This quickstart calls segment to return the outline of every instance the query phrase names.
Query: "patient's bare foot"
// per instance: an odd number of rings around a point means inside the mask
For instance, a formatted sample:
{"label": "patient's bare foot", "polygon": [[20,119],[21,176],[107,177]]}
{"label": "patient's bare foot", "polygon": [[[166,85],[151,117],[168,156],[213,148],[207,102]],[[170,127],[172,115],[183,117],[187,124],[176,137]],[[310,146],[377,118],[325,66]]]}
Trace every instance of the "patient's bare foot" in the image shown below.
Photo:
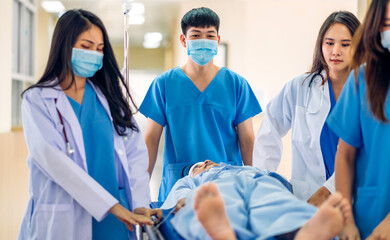
{"label": "patient's bare foot", "polygon": [[195,198],[194,207],[196,215],[199,221],[202,225],[210,237],[215,240],[224,239],[237,239],[234,232],[230,225],[228,218],[226,214],[223,200],[220,195],[217,186],[213,183],[209,183],[200,187],[196,194]]}
{"label": "patient's bare foot", "polygon": [[341,232],[345,224],[347,218],[351,217],[351,208],[349,203],[344,199],[340,193],[335,193],[328,198],[320,207],[317,212],[298,232],[295,239],[316,240],[324,240],[330,239],[334,237]]}

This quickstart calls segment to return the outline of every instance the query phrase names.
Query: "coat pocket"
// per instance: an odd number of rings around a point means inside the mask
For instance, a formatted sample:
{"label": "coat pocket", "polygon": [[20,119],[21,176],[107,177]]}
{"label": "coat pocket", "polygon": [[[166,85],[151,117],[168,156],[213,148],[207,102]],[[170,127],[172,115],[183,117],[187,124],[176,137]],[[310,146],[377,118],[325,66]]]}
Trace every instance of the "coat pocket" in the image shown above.
{"label": "coat pocket", "polygon": [[75,239],[74,232],[74,227],[75,221],[73,211],[73,204],[39,204],[37,207],[36,212],[34,217],[36,226],[37,233],[36,235],[38,240],[47,240],[52,239],[63,240]]}

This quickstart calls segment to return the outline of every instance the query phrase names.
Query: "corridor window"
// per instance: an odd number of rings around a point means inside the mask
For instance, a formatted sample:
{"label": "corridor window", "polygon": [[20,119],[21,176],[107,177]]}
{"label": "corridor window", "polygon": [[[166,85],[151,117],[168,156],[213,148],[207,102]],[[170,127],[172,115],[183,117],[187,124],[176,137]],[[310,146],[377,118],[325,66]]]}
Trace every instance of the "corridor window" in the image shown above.
{"label": "corridor window", "polygon": [[35,19],[36,11],[35,0],[13,0],[13,19],[12,26],[13,24],[12,43],[12,127],[19,127],[22,125],[21,116],[21,99],[20,95],[24,89],[34,83],[34,49],[35,27],[36,17]]}

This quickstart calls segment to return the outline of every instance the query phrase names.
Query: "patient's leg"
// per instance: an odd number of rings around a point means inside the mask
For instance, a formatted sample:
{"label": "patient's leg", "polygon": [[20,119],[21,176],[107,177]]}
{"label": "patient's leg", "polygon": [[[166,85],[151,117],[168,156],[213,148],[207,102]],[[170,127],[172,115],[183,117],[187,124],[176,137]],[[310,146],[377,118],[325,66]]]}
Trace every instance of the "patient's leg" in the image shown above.
{"label": "patient's leg", "polygon": [[237,239],[234,232],[230,225],[229,220],[226,214],[223,200],[219,194],[217,186],[213,183],[209,183],[200,187],[196,194],[194,203],[194,207],[196,215],[199,221],[202,225],[210,237],[215,240],[224,239]]}
{"label": "patient's leg", "polygon": [[350,217],[351,208],[346,199],[342,198],[341,193],[335,193],[328,198],[320,207],[317,212],[298,232],[295,239],[311,239],[315,240],[330,239],[334,237],[341,232],[344,226],[346,219]]}
{"label": "patient's leg", "polygon": [[[291,237],[295,236],[295,239],[314,240],[326,240],[334,237],[341,232],[344,226],[346,219],[350,217],[351,212],[351,208],[347,201],[338,192],[329,197],[329,199],[323,203],[314,216],[308,220],[305,225],[300,228],[297,233],[293,232]],[[198,219],[209,235],[213,240],[222,239],[236,239],[234,231],[231,227],[224,207],[224,203],[219,193],[216,185],[212,183],[209,183],[201,187],[196,194],[194,208]]]}

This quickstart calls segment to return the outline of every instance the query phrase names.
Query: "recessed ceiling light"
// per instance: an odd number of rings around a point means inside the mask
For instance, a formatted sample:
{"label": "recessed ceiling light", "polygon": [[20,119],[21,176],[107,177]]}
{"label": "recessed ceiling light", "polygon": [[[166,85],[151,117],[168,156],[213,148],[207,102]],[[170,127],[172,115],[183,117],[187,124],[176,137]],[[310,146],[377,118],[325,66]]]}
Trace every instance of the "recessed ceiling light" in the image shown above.
{"label": "recessed ceiling light", "polygon": [[52,13],[59,13],[64,11],[65,9],[64,5],[59,1],[42,1],[41,4],[42,8],[46,11]]}
{"label": "recessed ceiling light", "polygon": [[151,49],[158,48],[160,46],[160,42],[148,41],[144,41],[143,43],[143,47],[146,48]]}
{"label": "recessed ceiling light", "polygon": [[145,41],[149,41],[160,42],[161,41],[163,37],[161,33],[159,32],[149,32],[144,35],[144,39]]}

